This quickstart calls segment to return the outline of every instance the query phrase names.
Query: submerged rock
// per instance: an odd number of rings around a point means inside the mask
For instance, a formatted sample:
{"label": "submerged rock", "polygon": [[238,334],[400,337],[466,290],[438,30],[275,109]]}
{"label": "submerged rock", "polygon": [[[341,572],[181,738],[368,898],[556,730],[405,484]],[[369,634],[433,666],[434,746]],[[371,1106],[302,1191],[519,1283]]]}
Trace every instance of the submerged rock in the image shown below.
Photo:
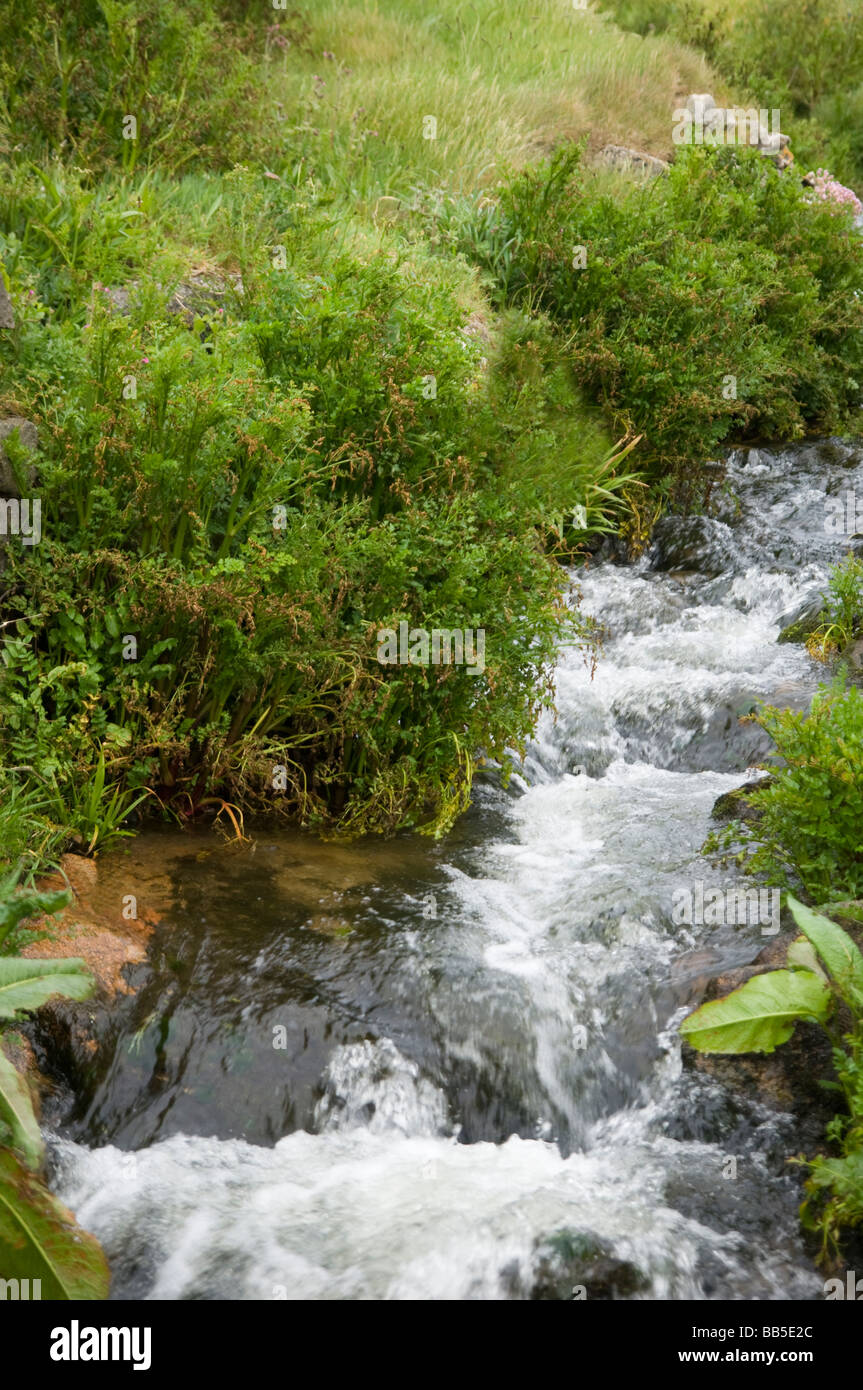
{"label": "submerged rock", "polygon": [[649,556],[651,567],[658,572],[684,571],[715,577],[734,570],[736,553],[731,531],[725,523],[703,515],[681,516],[669,515],[660,519],[654,529]]}
{"label": "submerged rock", "polygon": [[617,1255],[610,1244],[592,1233],[564,1229],[537,1243],[532,1285],[526,1296],[531,1301],[564,1301],[583,1296],[589,1301],[609,1301],[631,1298],[649,1287],[649,1280],[635,1265]]}
{"label": "submerged rock", "polygon": [[824,616],[825,600],[823,593],[819,590],[811,593],[795,608],[782,615],[778,620],[780,631],[777,641],[783,643],[804,642],[807,637],[818,628]]}
{"label": "submerged rock", "polygon": [[509,1297],[514,1300],[537,1301],[608,1301],[628,1299],[646,1291],[650,1282],[637,1266],[616,1254],[610,1243],[592,1232],[562,1228],[551,1235],[537,1240],[534,1245],[534,1255],[527,1273],[516,1263],[501,1270],[501,1278]]}

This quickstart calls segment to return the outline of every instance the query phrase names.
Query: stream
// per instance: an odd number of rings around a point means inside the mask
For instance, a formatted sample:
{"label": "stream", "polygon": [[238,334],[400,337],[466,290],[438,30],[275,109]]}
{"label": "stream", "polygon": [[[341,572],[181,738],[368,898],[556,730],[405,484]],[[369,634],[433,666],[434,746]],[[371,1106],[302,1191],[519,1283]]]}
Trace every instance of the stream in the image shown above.
{"label": "stream", "polygon": [[768,748],[759,728],[739,721],[760,699],[804,709],[824,674],[801,646],[776,644],[780,623],[815,589],[850,543],[825,529],[828,501],[855,489],[863,510],[863,447],[824,441],[776,450],[739,450],[728,461],[731,490],[716,519],[665,519],[658,544],[631,567],[606,560],[574,575],[583,605],[607,631],[595,676],[577,650],[562,655],[557,677],[557,718],[547,715],[509,789],[479,784],[470,814],[439,844],[417,836],[342,845],[284,829],[256,830],[253,846],[229,846],[212,833],[149,830],[99,862],[100,894],[132,895],[157,918],[146,962],[127,971],[134,990],[97,1018],[93,1059],[74,1085],[59,1086],[49,1108],[53,1188],[103,1244],[112,1267],[112,1299],[786,1299],[819,1297],[823,1283],[799,1237],[800,1176],[786,1161],[799,1147],[791,1117],[726,1088],[708,1072],[682,1065],[676,1025],[693,1002],[691,952],[715,972],[751,961],[766,942],[759,925],[674,925],[673,893],[696,885],[733,886],[734,870],[713,868],[700,853],[717,796],[740,785]]}

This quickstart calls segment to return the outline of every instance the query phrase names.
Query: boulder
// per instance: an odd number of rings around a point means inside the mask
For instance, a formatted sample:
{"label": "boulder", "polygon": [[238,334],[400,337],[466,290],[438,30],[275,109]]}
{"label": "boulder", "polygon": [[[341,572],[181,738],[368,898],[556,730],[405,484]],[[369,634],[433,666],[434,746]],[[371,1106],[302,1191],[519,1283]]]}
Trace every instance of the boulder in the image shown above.
{"label": "boulder", "polygon": [[635,172],[641,176],[652,178],[666,173],[670,166],[667,162],[650,154],[627,147],[609,144],[600,151],[599,162],[613,168]]}
{"label": "boulder", "polygon": [[751,803],[750,798],[754,792],[765,788],[775,782],[775,776],[767,775],[756,780],[752,780],[733,790],[723,794],[714,802],[711,813],[712,818],[721,822],[736,820],[749,824],[755,823],[763,817],[763,811]]}
{"label": "boulder", "polygon": [[659,520],[653,531],[649,555],[651,568],[660,572],[683,571],[714,577],[735,569],[736,553],[732,534],[727,524],[703,515],[684,516],[669,514]]}
{"label": "boulder", "polygon": [[584,1297],[589,1301],[617,1301],[638,1297],[649,1289],[649,1280],[636,1265],[616,1254],[610,1243],[592,1232],[564,1228],[535,1243],[531,1270],[526,1279],[523,1272],[513,1267],[503,1270],[502,1277],[511,1298],[532,1301],[572,1301],[578,1288],[584,1288]]}
{"label": "boulder", "polygon": [[[17,430],[19,443],[29,451],[35,453],[39,444],[36,426],[31,421],[19,416],[11,416],[0,421],[0,497],[21,497],[21,493],[10,461],[4,448],[4,441]],[[29,485],[35,483],[36,471],[35,464],[27,468]]]}
{"label": "boulder", "polygon": [[823,593],[818,590],[811,592],[793,609],[785,613],[778,618],[780,630],[777,640],[780,643],[804,642],[807,637],[820,626],[823,617],[825,601]]}

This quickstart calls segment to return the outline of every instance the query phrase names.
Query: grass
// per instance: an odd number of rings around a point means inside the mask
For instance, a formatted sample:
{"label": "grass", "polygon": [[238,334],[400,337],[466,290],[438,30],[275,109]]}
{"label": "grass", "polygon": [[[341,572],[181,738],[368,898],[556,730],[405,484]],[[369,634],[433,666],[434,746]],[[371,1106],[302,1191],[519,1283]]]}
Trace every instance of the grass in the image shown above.
{"label": "grass", "polygon": [[[303,167],[345,193],[368,203],[383,193],[408,198],[417,185],[463,193],[494,182],[506,166],[520,167],[565,140],[586,140],[596,149],[607,143],[633,144],[659,155],[671,155],[671,111],[689,91],[700,90],[712,78],[705,60],[678,41],[623,33],[598,12],[576,10],[564,0],[517,0],[513,3],[462,4],[459,0],[440,0],[432,6],[413,0],[356,4],[327,0],[315,10],[296,56],[272,62],[271,92],[284,106],[286,159],[293,162],[295,141],[301,142]],[[437,119],[437,139],[423,139],[423,116]]]}

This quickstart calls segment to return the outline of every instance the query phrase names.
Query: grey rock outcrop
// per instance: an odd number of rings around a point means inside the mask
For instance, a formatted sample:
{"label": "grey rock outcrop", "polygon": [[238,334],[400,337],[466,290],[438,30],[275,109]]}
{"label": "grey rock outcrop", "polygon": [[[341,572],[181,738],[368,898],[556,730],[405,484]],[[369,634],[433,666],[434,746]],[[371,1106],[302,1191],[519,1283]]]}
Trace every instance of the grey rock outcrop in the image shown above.
{"label": "grey rock outcrop", "polygon": [[648,178],[664,174],[670,167],[666,161],[644,152],[623,146],[608,144],[599,152],[599,162],[613,168],[631,171]]}

